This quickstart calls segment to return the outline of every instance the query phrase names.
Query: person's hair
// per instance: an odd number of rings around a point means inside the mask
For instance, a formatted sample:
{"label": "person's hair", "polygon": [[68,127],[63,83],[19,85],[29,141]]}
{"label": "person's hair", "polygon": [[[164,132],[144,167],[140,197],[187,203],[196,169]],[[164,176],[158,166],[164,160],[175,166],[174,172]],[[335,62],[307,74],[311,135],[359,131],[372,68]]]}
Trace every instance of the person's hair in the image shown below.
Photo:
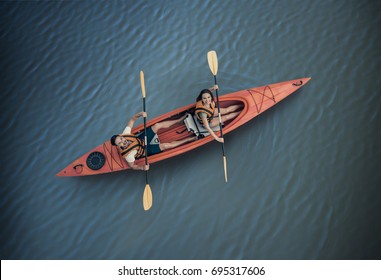
{"label": "person's hair", "polygon": [[202,95],[205,93],[209,93],[213,102],[214,98],[212,92],[208,89],[203,89],[199,94],[196,100],[197,103],[198,101],[202,100]]}
{"label": "person's hair", "polygon": [[117,146],[115,142],[116,138],[120,135],[113,135],[110,139],[110,141],[113,146]]}

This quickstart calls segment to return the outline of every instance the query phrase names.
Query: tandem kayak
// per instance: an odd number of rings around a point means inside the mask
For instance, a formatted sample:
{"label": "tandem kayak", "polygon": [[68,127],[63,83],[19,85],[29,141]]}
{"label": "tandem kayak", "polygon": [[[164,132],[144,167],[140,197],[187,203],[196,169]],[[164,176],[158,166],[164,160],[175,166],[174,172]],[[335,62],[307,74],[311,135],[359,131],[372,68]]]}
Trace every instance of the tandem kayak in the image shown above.
{"label": "tandem kayak", "polygon": [[[302,78],[239,91],[220,96],[219,99],[221,109],[233,105],[241,105],[243,108],[239,115],[233,119],[225,123],[223,127],[223,134],[229,133],[270,108],[294,92],[307,83],[312,78]],[[195,104],[193,103],[155,118],[147,122],[147,128],[156,123],[171,119],[176,119],[185,114],[189,114],[183,123],[164,129],[158,131],[158,135],[161,143],[171,142],[184,139],[192,135],[202,134],[207,136],[198,140],[184,144],[178,147],[164,151],[160,153],[149,156],[148,160],[150,164],[164,160],[190,151],[206,144],[214,140],[213,136],[205,134],[193,116]],[[108,139],[106,142],[91,150],[73,162],[55,175],[58,176],[81,176],[102,174],[129,169],[125,159],[121,157],[116,147],[111,145]],[[132,133],[137,134],[144,130],[143,124],[133,128]],[[144,165],[144,158],[136,160],[136,164],[140,165]]]}

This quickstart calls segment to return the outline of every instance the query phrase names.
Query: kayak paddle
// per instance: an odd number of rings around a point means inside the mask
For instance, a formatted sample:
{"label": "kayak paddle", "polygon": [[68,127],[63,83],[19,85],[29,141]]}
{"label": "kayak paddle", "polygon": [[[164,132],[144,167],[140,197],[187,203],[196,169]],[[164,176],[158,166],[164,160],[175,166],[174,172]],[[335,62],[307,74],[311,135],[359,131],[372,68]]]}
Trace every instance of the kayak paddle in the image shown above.
{"label": "kayak paddle", "polygon": [[[216,86],[217,84],[217,77],[216,77],[218,70],[218,61],[216,52],[213,50],[207,53],[207,58],[209,66],[210,69],[214,77],[214,80]],[[216,89],[217,105],[218,109],[218,113],[220,130],[221,138],[223,138],[222,123],[220,109],[218,91],[218,89]],[[224,169],[225,180],[227,183],[227,165],[224,147],[224,143],[220,143],[222,144],[223,159]]]}
{"label": "kayak paddle", "polygon": [[[146,184],[143,195],[143,207],[145,211],[149,210],[152,206],[152,192],[150,186],[148,182],[148,170],[145,171],[145,176]],[[145,87],[144,76],[144,72],[140,70],[140,77],[141,87],[143,99],[143,112],[146,112],[146,101],[145,103],[146,96]],[[144,117],[144,131],[145,151],[145,165],[148,165],[147,146],[146,122],[146,117]]]}

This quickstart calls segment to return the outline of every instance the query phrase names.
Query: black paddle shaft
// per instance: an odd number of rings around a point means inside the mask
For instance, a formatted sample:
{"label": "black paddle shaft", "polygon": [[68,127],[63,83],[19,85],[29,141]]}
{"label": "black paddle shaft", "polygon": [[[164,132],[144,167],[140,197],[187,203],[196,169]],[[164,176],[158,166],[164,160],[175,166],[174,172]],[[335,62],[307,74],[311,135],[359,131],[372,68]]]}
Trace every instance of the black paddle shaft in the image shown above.
{"label": "black paddle shaft", "polygon": [[[145,165],[149,164],[148,163],[147,146],[148,145],[147,140],[146,123],[146,117],[144,117],[144,133],[145,149]],[[146,112],[146,101],[144,96],[143,101],[143,112],[147,113]],[[146,184],[148,184],[148,172],[149,171],[145,170]]]}
{"label": "black paddle shaft", "polygon": [[[222,123],[222,119],[219,117],[221,116],[220,111],[220,106],[219,102],[218,89],[216,89],[217,105],[219,118],[219,122],[221,138],[223,138]],[[225,156],[224,145],[224,143],[221,143],[222,148],[223,156]],[[215,85],[217,85],[217,78],[215,74],[214,77]]]}

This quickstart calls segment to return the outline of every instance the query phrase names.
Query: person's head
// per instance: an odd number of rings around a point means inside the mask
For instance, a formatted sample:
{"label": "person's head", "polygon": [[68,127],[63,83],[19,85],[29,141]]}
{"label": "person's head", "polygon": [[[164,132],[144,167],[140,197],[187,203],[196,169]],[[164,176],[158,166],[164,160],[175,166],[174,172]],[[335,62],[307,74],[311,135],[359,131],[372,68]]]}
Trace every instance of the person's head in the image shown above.
{"label": "person's head", "polygon": [[214,99],[212,92],[208,89],[202,89],[196,100],[197,101],[203,100],[202,101],[205,106],[206,105],[210,104]]}
{"label": "person's head", "polygon": [[110,141],[113,146],[117,146],[124,149],[128,147],[128,146],[131,142],[127,140],[123,137],[120,135],[113,135],[110,140]]}

